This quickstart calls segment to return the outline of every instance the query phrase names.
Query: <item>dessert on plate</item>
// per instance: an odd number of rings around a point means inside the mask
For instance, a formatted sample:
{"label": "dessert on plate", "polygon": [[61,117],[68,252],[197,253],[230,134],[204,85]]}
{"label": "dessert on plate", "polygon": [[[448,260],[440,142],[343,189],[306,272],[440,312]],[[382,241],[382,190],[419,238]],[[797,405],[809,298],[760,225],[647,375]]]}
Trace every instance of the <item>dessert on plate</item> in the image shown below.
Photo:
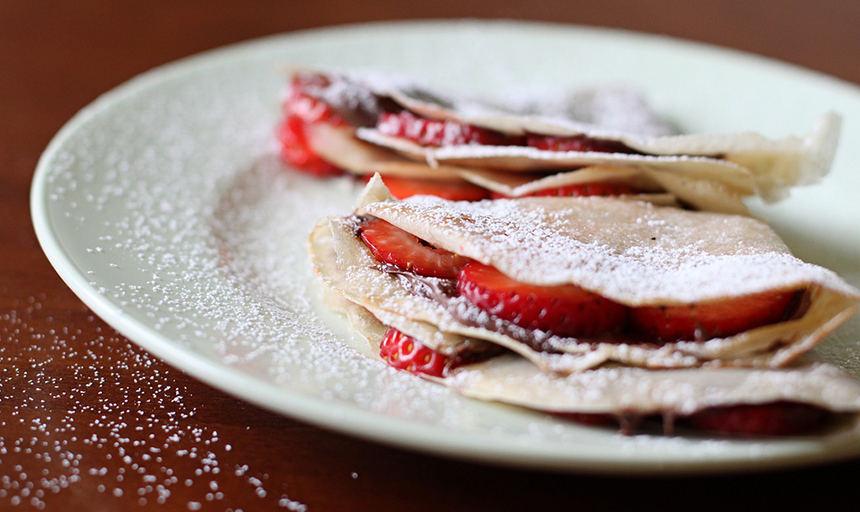
{"label": "dessert on plate", "polygon": [[[660,415],[672,425],[677,417],[707,429],[726,430],[727,417],[741,416],[739,432],[756,434],[795,433],[834,413],[860,411],[860,384],[840,369],[812,359],[806,354],[830,332],[856,312],[860,293],[829,270],[797,260],[767,225],[748,217],[711,212],[700,212],[611,197],[536,197],[465,202],[426,196],[395,200],[377,176],[369,182],[352,215],[321,220],[308,242],[313,265],[332,307],[342,310],[388,363],[446,384],[467,396],[500,401],[586,420],[620,418],[628,426],[637,418]],[[779,428],[749,426],[762,418],[772,418]],[[710,428],[702,418],[717,416]]]}
{"label": "dessert on plate", "polygon": [[378,73],[353,73],[301,70],[294,73],[284,100],[284,116],[277,132],[283,158],[293,166],[319,176],[348,172],[366,177],[380,172],[396,197],[403,198],[416,193],[427,193],[452,199],[473,200],[494,197],[612,195],[647,197],[654,202],[728,213],[748,213],[742,198],[757,195],[769,201],[783,198],[791,187],[815,182],[829,171],[839,136],[841,119],[834,113],[823,114],[809,135],[771,140],[755,132],[681,135],[647,107],[639,92],[621,88],[587,89],[491,102],[446,95],[402,77]]}

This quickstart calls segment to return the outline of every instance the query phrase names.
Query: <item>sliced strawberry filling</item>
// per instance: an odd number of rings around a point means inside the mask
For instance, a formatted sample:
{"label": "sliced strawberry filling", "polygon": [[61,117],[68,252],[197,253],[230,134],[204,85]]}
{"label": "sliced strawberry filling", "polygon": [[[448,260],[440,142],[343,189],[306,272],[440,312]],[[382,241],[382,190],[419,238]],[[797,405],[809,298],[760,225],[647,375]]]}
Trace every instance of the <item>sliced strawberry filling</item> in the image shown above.
{"label": "sliced strawberry filling", "polygon": [[359,234],[376,259],[395,266],[401,269],[414,272],[419,275],[452,279],[458,276],[460,269],[470,260],[443,249],[436,248],[413,235],[383,220],[376,218],[371,218],[363,223],[359,230]]}
{"label": "sliced strawberry filling", "polygon": [[[676,424],[683,425],[697,431],[740,437],[803,435],[822,428],[833,419],[834,413],[814,405],[794,402],[779,401],[770,403],[730,405],[707,408],[685,417],[663,417],[663,427],[665,432],[672,432]],[[600,413],[552,413],[555,417],[588,426],[606,426],[619,425],[623,433],[629,433],[638,424],[647,419],[661,419]]]}
{"label": "sliced strawberry filling", "polygon": [[455,355],[446,355],[429,347],[412,337],[390,326],[386,332],[380,345],[380,356],[392,367],[419,375],[424,375],[442,378],[446,376],[448,371],[459,366],[472,363],[492,357],[501,352],[501,348],[493,346],[479,350],[465,350]]}
{"label": "sliced strawberry filling", "polygon": [[452,364],[453,359],[427,347],[420,342],[396,329],[389,327],[380,346],[380,355],[390,366],[416,374],[422,374],[437,377],[443,377],[447,367]]}
{"label": "sliced strawberry filling", "polygon": [[556,335],[572,337],[591,337],[622,329],[625,323],[627,312],[624,306],[574,285],[550,286],[529,285],[509,278],[494,268],[473,261],[464,266],[459,275],[457,285],[459,293],[480,308],[498,317],[525,328],[550,332]]}
{"label": "sliced strawberry filling", "polygon": [[558,151],[599,152],[614,153],[637,154],[643,154],[620,142],[611,140],[591,138],[585,135],[565,136],[554,136],[534,134],[527,134],[525,145],[543,150]]}
{"label": "sliced strawberry filling", "polygon": [[661,341],[704,340],[730,336],[757,327],[779,322],[787,319],[795,311],[801,296],[799,291],[772,291],[711,302],[686,305],[636,307],[630,310],[631,325],[634,330]]}
{"label": "sliced strawberry filling", "polygon": [[321,158],[311,149],[306,136],[306,123],[296,116],[288,115],[279,126],[276,134],[280,147],[281,158],[296,169],[318,177],[335,176],[342,174],[342,170]]}
{"label": "sliced strawberry filling", "polygon": [[591,138],[585,135],[565,136],[554,136],[535,134],[528,134],[524,136],[508,135],[498,131],[452,120],[427,119],[404,109],[398,112],[386,112],[381,115],[375,127],[385,135],[406,139],[423,146],[436,147],[471,144],[499,146],[528,146],[543,150],[560,151],[597,152],[635,154],[642,154],[618,141]]}
{"label": "sliced strawberry filling", "polygon": [[[473,304],[491,314],[525,328],[542,330],[561,336],[587,337],[622,331],[646,338],[653,336],[655,341],[668,341],[693,332],[692,339],[703,335],[704,327],[715,336],[723,336],[786,319],[797,309],[801,291],[777,292],[751,295],[712,304],[646,308],[629,308],[573,285],[551,286],[527,285],[511,279],[495,269],[433,246],[381,219],[369,218],[359,228],[361,237],[379,260],[404,270],[421,275],[456,279],[458,292]],[[675,420],[696,430],[734,436],[782,436],[808,433],[828,422],[834,414],[817,406],[790,402],[763,403],[708,408],[686,417],[664,419],[664,427],[670,431]],[[388,328],[380,347],[380,356],[393,367],[416,374],[444,378],[451,368],[493,355],[489,353],[472,357],[447,356],[392,328]],[[597,426],[620,424],[623,432],[629,432],[641,418],[599,413],[554,413],[559,417],[582,424]]]}
{"label": "sliced strawberry filling", "polygon": [[789,402],[774,402],[762,404],[748,404],[708,408],[694,414],[686,419],[694,429],[727,435],[750,436],[779,436],[804,434],[820,428],[833,414],[823,408],[808,404]]}
{"label": "sliced strawberry filling", "polygon": [[490,191],[484,188],[465,181],[452,182],[427,179],[404,178],[397,176],[386,176],[382,179],[392,196],[398,199],[403,199],[416,195],[431,195],[454,201],[477,201],[490,198]]}
{"label": "sliced strawberry filling", "polygon": [[[428,119],[404,109],[388,98],[378,96],[359,84],[351,83],[344,87],[342,83],[335,84],[325,75],[309,72],[295,75],[290,84],[283,106],[284,116],[275,131],[283,160],[298,170],[320,177],[339,175],[343,170],[321,158],[312,148],[307,136],[307,126],[322,123],[345,127],[374,126],[383,134],[406,139],[428,147],[470,144],[499,146],[504,145],[532,146],[541,149],[560,151],[588,151],[634,153],[632,149],[614,141],[590,138],[584,135],[559,137],[530,134],[526,136],[512,136],[493,130],[451,120]],[[415,184],[406,184],[411,179],[399,178],[403,197],[419,193],[438,195],[459,200],[483,200],[489,193],[474,185],[452,185],[448,183],[430,184],[431,180],[416,180]],[[537,195],[619,195],[627,192],[600,191],[580,193],[567,190],[552,190]],[[343,96],[351,94],[369,100],[364,101],[341,98],[330,91],[343,89]],[[321,98],[335,97],[336,107]],[[453,192],[442,192],[448,188],[455,188]],[[412,192],[408,189],[417,189],[421,192]]]}
{"label": "sliced strawberry filling", "polygon": [[295,77],[292,82],[283,106],[284,110],[284,117],[279,125],[276,133],[280,148],[281,157],[288,163],[297,169],[319,177],[338,175],[343,171],[319,157],[311,148],[306,133],[307,126],[318,123],[325,123],[337,126],[346,125],[345,121],[325,102],[309,94],[306,89],[312,86],[318,87],[327,85],[325,78],[320,75],[310,75],[302,74]]}
{"label": "sliced strawberry filling", "polygon": [[432,245],[384,220],[373,217],[363,220],[358,233],[376,259],[402,270],[420,275],[455,280],[457,292],[475,306],[496,317],[527,329],[538,330],[564,337],[599,337],[612,341],[610,334],[617,334],[620,342],[634,340],[655,343],[675,342],[680,340],[699,341],[730,336],[755,328],[787,320],[796,314],[803,294],[803,290],[773,291],[710,302],[683,305],[628,307],[574,285],[546,286],[527,284],[511,279],[496,269]]}
{"label": "sliced strawberry filling", "polygon": [[522,137],[512,137],[493,130],[462,123],[452,120],[438,120],[421,117],[406,110],[394,113],[383,113],[380,117],[376,127],[383,134],[410,140],[420,145],[435,147],[454,145],[474,144],[481,145],[521,145],[523,141]]}
{"label": "sliced strawberry filling", "polygon": [[[559,187],[548,188],[525,194],[518,197],[575,197],[598,196],[604,197],[630,195],[642,193],[642,191],[634,187],[625,184],[609,182],[597,183],[586,183],[567,185]],[[503,194],[494,192],[491,197],[492,199],[511,198]]]}

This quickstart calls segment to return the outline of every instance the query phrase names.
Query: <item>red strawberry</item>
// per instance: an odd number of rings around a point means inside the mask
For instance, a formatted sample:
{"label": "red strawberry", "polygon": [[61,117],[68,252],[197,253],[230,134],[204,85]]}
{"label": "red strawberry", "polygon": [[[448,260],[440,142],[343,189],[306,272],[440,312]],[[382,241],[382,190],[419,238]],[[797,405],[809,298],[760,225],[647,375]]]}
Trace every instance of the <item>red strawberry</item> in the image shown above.
{"label": "red strawberry", "polygon": [[614,415],[602,413],[588,413],[566,412],[557,412],[552,415],[563,420],[575,422],[579,424],[591,426],[599,426],[618,425],[618,419]]}
{"label": "red strawberry", "polygon": [[295,116],[305,123],[312,123],[323,122],[335,125],[341,125],[346,124],[341,116],[327,103],[314,95],[313,90],[318,91],[328,86],[328,80],[323,76],[315,74],[300,74],[292,79],[283,107],[285,112],[288,116]]}
{"label": "red strawberry", "polygon": [[665,341],[690,340],[702,340],[730,336],[754,328],[782,321],[792,314],[799,300],[800,292],[792,291],[767,292],[703,303],[688,305],[666,306],[648,306],[631,308],[630,315],[631,326],[635,331],[655,339]]}
{"label": "red strawberry", "polygon": [[378,260],[388,263],[405,270],[410,270],[420,275],[444,278],[456,278],[460,270],[469,260],[443,249],[436,248],[413,235],[381,219],[375,218],[369,218],[361,227],[359,231],[361,238]]}
{"label": "red strawberry", "polygon": [[552,136],[546,135],[528,134],[526,137],[526,145],[544,150],[555,151],[601,152],[634,154],[638,152],[617,141],[598,139],[593,139],[584,135],[568,136]]}
{"label": "red strawberry", "polygon": [[593,336],[622,328],[626,320],[626,307],[574,285],[544,286],[526,284],[507,277],[495,268],[472,261],[461,270],[457,284],[459,293],[480,308],[498,317],[525,328],[548,331],[561,336]]}
{"label": "red strawberry", "polygon": [[380,356],[391,366],[398,369],[408,371],[414,374],[423,374],[438,377],[443,377],[452,360],[444,355],[431,349],[420,342],[394,328],[389,327],[380,346]]}
{"label": "red strawberry", "polygon": [[311,149],[305,133],[306,124],[297,116],[287,116],[279,126],[276,134],[280,147],[280,153],[283,160],[297,169],[319,177],[341,175],[342,170],[321,158]]}
{"label": "red strawberry", "polygon": [[688,419],[692,426],[701,430],[726,434],[745,436],[776,435],[800,435],[822,425],[829,415],[829,411],[813,405],[787,402],[775,402],[764,404],[750,404],[708,408],[691,415]]}
{"label": "red strawberry", "polygon": [[393,196],[399,199],[403,199],[416,195],[431,195],[454,201],[476,201],[490,198],[490,194],[488,190],[465,181],[459,181],[455,182],[413,178],[407,178],[396,176],[386,176],[382,179]]}
{"label": "red strawberry", "polygon": [[343,173],[340,169],[320,158],[311,148],[306,133],[306,127],[311,124],[318,123],[327,123],[337,126],[345,124],[342,118],[328,105],[323,101],[307,93],[306,88],[313,86],[326,86],[325,78],[320,75],[304,74],[294,78],[292,82],[284,104],[284,118],[277,130],[277,136],[280,146],[282,158],[296,168],[316,176],[324,176],[337,175]]}
{"label": "red strawberry", "polygon": [[[630,186],[622,184],[605,182],[606,183],[592,183],[576,184],[539,190],[519,197],[542,196],[576,197],[595,196],[611,196],[630,195],[639,193],[639,191]],[[499,193],[493,193],[492,199],[511,197]]]}
{"label": "red strawberry", "polygon": [[469,144],[492,145],[509,145],[519,140],[491,130],[457,122],[452,120],[437,120],[420,117],[406,110],[395,113],[383,113],[380,117],[376,127],[380,132],[386,135],[408,139],[423,146],[443,146]]}

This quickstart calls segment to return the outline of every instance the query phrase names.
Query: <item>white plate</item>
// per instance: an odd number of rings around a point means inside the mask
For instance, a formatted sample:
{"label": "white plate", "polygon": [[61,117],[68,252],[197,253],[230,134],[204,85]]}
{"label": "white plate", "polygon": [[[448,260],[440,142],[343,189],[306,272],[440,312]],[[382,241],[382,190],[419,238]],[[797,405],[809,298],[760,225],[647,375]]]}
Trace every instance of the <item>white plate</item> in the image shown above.
{"label": "white plate", "polygon": [[[622,82],[642,88],[656,109],[688,131],[757,130],[771,136],[806,133],[820,113],[832,108],[846,117],[843,141],[859,140],[860,94],[856,88],[830,78],[757,57],[659,37],[567,26],[472,21],[370,25],[288,34],[214,51],[153,70],[111,91],[75,116],[52,141],[39,163],[32,188],[32,215],[40,243],[63,280],[103,319],[143,348],[215,387],[275,411],[342,432],[398,446],[460,458],[518,466],[599,472],[669,473],[744,470],[836,459],[860,454],[860,437],[854,432],[824,437],[770,441],[734,441],[623,435],[573,425],[507,407],[463,399],[437,385],[392,370],[368,358],[343,319],[322,309],[305,252],[305,236],[318,216],[348,213],[356,189],[345,180],[315,181],[282,169],[273,158],[272,134],[285,78],[278,67],[295,64],[391,70],[419,76],[440,87],[469,93],[527,86],[572,86]],[[832,267],[860,286],[860,247],[857,168],[860,164],[860,146],[846,142],[839,151],[833,171],[822,185],[799,190],[778,206],[757,207],[802,258]],[[860,324],[856,318],[828,341],[824,354],[858,374]]]}

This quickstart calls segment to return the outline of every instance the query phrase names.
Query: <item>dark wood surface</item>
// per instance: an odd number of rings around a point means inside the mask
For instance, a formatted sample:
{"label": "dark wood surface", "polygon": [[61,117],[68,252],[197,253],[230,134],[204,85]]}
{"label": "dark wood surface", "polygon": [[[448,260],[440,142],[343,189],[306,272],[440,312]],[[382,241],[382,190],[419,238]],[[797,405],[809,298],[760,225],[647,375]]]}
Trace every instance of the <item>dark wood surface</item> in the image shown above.
{"label": "dark wood surface", "polygon": [[55,132],[76,112],[104,92],[145,70],[181,57],[242,40],[299,29],[376,20],[459,17],[528,19],[632,29],[712,43],[770,56],[860,83],[860,6],[839,0],[811,2],[774,0],[706,2],[673,0],[598,2],[535,0],[530,2],[437,0],[420,5],[384,0],[369,2],[260,0],[252,1],[112,1],[42,2],[3,0],[0,4],[0,509],[91,510],[269,510],[347,511],[356,510],[516,510],[787,509],[798,510],[859,496],[860,460],[809,468],[715,477],[665,478],[600,477],[497,468],[415,454],[332,433],[264,411],[216,391],[149,355],[99,320],[60,280],[39,248],[29,219],[29,187],[37,159]]}

